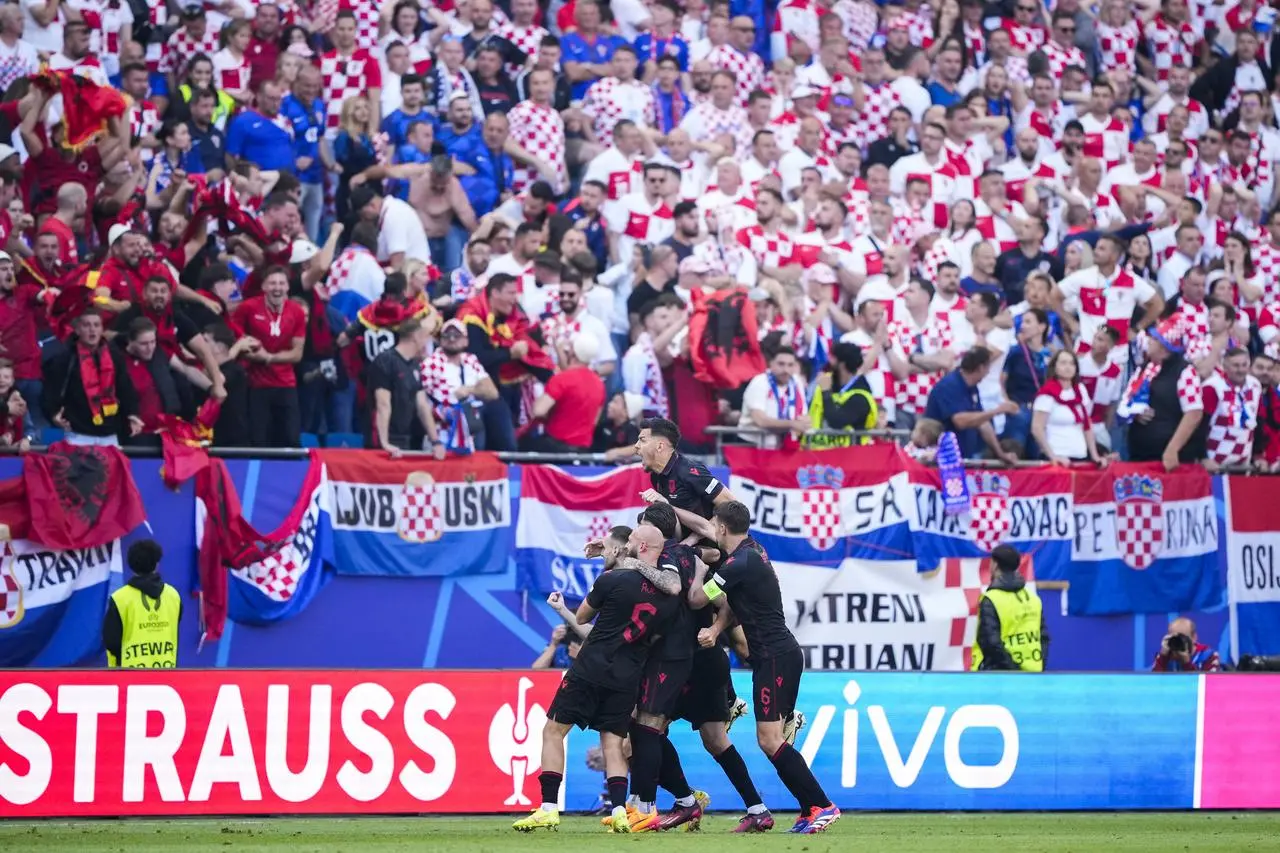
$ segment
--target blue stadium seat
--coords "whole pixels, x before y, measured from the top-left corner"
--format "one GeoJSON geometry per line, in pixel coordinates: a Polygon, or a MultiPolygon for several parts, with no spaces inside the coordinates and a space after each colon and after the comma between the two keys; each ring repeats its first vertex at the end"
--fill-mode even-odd
{"type": "Polygon", "coordinates": [[[358,449],[364,447],[364,440],[362,435],[357,433],[331,433],[325,436],[325,446],[329,448],[351,448],[358,449]]]}
{"type": "Polygon", "coordinates": [[[320,443],[319,439],[316,434],[303,432],[300,436],[300,444],[302,448],[320,448],[320,443]]]}
{"type": "Polygon", "coordinates": [[[60,441],[65,437],[65,433],[62,429],[54,427],[47,427],[42,430],[41,437],[41,444],[48,445],[60,441]]]}

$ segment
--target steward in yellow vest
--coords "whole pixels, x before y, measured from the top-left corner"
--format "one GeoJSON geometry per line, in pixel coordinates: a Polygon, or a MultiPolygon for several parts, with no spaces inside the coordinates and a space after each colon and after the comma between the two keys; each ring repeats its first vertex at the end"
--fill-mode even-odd
{"type": "MultiPolygon", "coordinates": [[[[868,430],[877,427],[879,413],[877,402],[865,377],[859,375],[863,362],[862,350],[854,343],[838,343],[832,349],[832,372],[822,374],[809,409],[814,430],[868,430]]],[[[809,449],[819,449],[850,446],[854,444],[869,444],[871,439],[837,436],[807,436],[805,442],[809,449]]]]}
{"type": "Polygon", "coordinates": [[[154,540],[141,540],[131,545],[127,554],[127,563],[134,574],[127,584],[111,595],[103,624],[103,640],[110,668],[175,668],[177,663],[178,626],[182,611],[181,597],[175,588],[163,582],[157,570],[163,551],[154,540]]]}
{"type": "Polygon", "coordinates": [[[1002,545],[992,551],[991,560],[993,571],[992,582],[980,600],[976,641],[972,653],[972,671],[997,670],[1040,672],[1045,668],[1049,638],[1046,631],[1041,600],[1034,590],[1026,588],[1026,581],[1019,571],[1021,556],[1012,546],[1002,545]]]}

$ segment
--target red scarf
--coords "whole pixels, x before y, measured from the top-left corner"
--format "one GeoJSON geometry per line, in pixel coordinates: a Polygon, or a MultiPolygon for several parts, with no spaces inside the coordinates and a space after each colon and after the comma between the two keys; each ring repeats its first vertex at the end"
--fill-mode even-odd
{"type": "Polygon", "coordinates": [[[1069,409],[1077,424],[1086,425],[1089,421],[1089,413],[1084,402],[1084,391],[1079,385],[1075,384],[1065,389],[1058,379],[1048,379],[1041,385],[1038,394],[1049,396],[1061,405],[1069,409]]]}
{"type": "Polygon", "coordinates": [[[106,417],[113,417],[118,413],[119,407],[116,396],[114,363],[110,353],[105,344],[101,344],[94,350],[77,341],[76,350],[79,361],[81,380],[94,424],[99,426],[103,424],[106,417]]]}
{"type": "Polygon", "coordinates": [[[178,342],[176,324],[173,315],[172,302],[168,302],[163,312],[155,312],[145,303],[141,303],[143,316],[149,319],[155,324],[157,333],[157,342],[167,357],[181,356],[181,348],[178,342]]]}
{"type": "Polygon", "coordinates": [[[554,372],[554,364],[549,356],[531,336],[533,326],[518,304],[504,320],[499,321],[488,303],[486,291],[480,290],[460,307],[455,316],[466,324],[479,326],[486,334],[491,344],[496,347],[509,348],[519,340],[526,340],[530,349],[521,361],[509,361],[499,366],[499,377],[503,383],[522,382],[528,369],[554,372]]]}

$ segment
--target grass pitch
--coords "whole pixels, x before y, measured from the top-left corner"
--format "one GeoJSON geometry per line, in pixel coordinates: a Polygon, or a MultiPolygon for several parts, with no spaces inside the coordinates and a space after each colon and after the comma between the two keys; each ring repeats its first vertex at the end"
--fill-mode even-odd
{"type": "MultiPolygon", "coordinates": [[[[394,853],[496,853],[500,851],[546,851],[550,853],[599,853],[611,846],[648,845],[668,853],[719,853],[730,843],[734,849],[828,853],[907,851],[911,853],[988,853],[999,850],[1039,853],[1082,851],[1175,853],[1179,851],[1280,851],[1280,813],[1253,813],[997,814],[846,814],[832,830],[819,836],[794,836],[782,833],[735,837],[727,834],[737,820],[733,815],[707,816],[700,833],[674,832],[623,837],[605,833],[595,817],[568,816],[558,832],[516,833],[510,829],[511,817],[305,818],[54,821],[0,822],[0,851],[135,853],[162,851],[176,853],[254,853],[258,851],[301,853],[394,853]]],[[[794,815],[777,815],[780,829],[793,821],[794,815]]]]}

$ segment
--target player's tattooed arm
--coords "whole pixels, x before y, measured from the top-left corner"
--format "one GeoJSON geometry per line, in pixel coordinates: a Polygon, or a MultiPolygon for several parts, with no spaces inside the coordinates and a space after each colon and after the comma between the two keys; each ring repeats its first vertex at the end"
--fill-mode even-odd
{"type": "Polygon", "coordinates": [[[678,572],[673,569],[668,569],[650,565],[638,559],[628,557],[620,560],[617,566],[618,569],[638,571],[658,589],[665,594],[672,595],[679,593],[680,589],[680,582],[678,572]]]}

